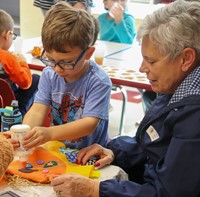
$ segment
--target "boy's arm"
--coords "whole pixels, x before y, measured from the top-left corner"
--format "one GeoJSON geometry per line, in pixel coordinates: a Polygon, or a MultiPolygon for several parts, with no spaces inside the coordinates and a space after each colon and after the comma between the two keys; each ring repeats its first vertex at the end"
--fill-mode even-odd
{"type": "Polygon", "coordinates": [[[24,136],[23,146],[28,149],[36,147],[49,141],[62,140],[76,140],[80,138],[88,135],[95,129],[98,124],[98,118],[90,117],[84,117],[84,118],[68,123],[61,125],[57,126],[45,127],[35,127],[29,132],[24,136]]]}
{"type": "Polygon", "coordinates": [[[51,132],[52,139],[50,140],[71,140],[80,138],[88,135],[92,133],[96,128],[99,122],[99,119],[94,117],[84,117],[84,118],[68,123],[61,125],[57,126],[53,126],[48,128],[49,132],[51,132]]]}
{"type": "Polygon", "coordinates": [[[37,103],[33,103],[33,104],[29,110],[26,114],[23,120],[23,124],[27,124],[32,128],[36,126],[43,126],[43,123],[45,119],[48,114],[49,108],[49,106],[43,104],[37,103]]]}

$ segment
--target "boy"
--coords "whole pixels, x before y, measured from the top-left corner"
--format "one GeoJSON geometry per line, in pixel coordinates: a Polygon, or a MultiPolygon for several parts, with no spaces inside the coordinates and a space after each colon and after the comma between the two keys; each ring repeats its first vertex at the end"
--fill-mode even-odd
{"type": "Polygon", "coordinates": [[[19,103],[19,109],[21,112],[23,116],[32,104],[34,95],[37,90],[37,88],[39,80],[39,75],[35,75],[35,74],[32,76],[28,65],[23,55],[19,54],[14,54],[8,51],[14,39],[16,39],[16,35],[13,31],[14,26],[14,22],[12,18],[8,13],[3,10],[0,9],[0,77],[5,79],[8,81],[12,88],[14,92],[15,96],[19,103]]]}
{"type": "Polygon", "coordinates": [[[95,32],[94,21],[88,12],[84,10],[78,10],[64,2],[59,2],[48,11],[42,29],[42,40],[44,49],[43,53],[48,58],[41,57],[41,61],[48,66],[43,70],[34,103],[22,122],[29,125],[33,129],[24,138],[24,148],[31,148],[52,140],[63,140],[67,147],[79,149],[94,143],[98,143],[104,145],[107,143],[108,137],[107,131],[108,127],[108,108],[112,84],[106,72],[93,61],[90,58],[95,50],[93,46],[95,32]],[[41,126],[49,110],[49,105],[51,108],[52,122],[54,126],[47,128],[35,126],[41,126]]]}

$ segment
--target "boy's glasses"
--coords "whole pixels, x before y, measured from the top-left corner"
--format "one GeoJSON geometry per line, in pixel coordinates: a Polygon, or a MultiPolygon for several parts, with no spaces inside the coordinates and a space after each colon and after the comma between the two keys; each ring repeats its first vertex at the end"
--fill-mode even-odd
{"type": "Polygon", "coordinates": [[[44,49],[40,57],[38,58],[47,66],[49,66],[53,68],[57,66],[57,65],[64,70],[73,70],[75,66],[76,66],[79,61],[83,56],[87,50],[89,48],[87,48],[83,50],[74,63],[70,62],[57,62],[50,60],[47,58],[42,58],[45,52],[45,51],[44,49]]]}
{"type": "Polygon", "coordinates": [[[17,38],[17,34],[11,31],[13,41],[14,40],[17,38]]]}

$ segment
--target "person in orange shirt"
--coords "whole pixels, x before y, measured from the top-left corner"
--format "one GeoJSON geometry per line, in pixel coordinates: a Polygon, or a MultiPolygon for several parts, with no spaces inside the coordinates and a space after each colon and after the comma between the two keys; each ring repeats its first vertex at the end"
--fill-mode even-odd
{"type": "Polygon", "coordinates": [[[31,105],[32,105],[35,93],[36,93],[39,80],[40,76],[35,74],[31,75],[31,72],[25,58],[22,54],[15,54],[8,51],[14,39],[16,39],[17,35],[13,32],[14,26],[14,22],[11,16],[5,11],[0,9],[0,77],[6,79],[9,83],[19,103],[19,109],[21,112],[23,117],[31,105]]]}

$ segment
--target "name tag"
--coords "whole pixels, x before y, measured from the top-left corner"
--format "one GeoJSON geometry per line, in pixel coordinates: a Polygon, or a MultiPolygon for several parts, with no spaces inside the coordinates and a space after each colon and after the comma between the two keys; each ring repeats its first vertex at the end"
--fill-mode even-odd
{"type": "Polygon", "coordinates": [[[152,142],[160,138],[159,137],[159,136],[157,132],[154,128],[153,126],[149,126],[149,127],[146,131],[152,142]]]}

